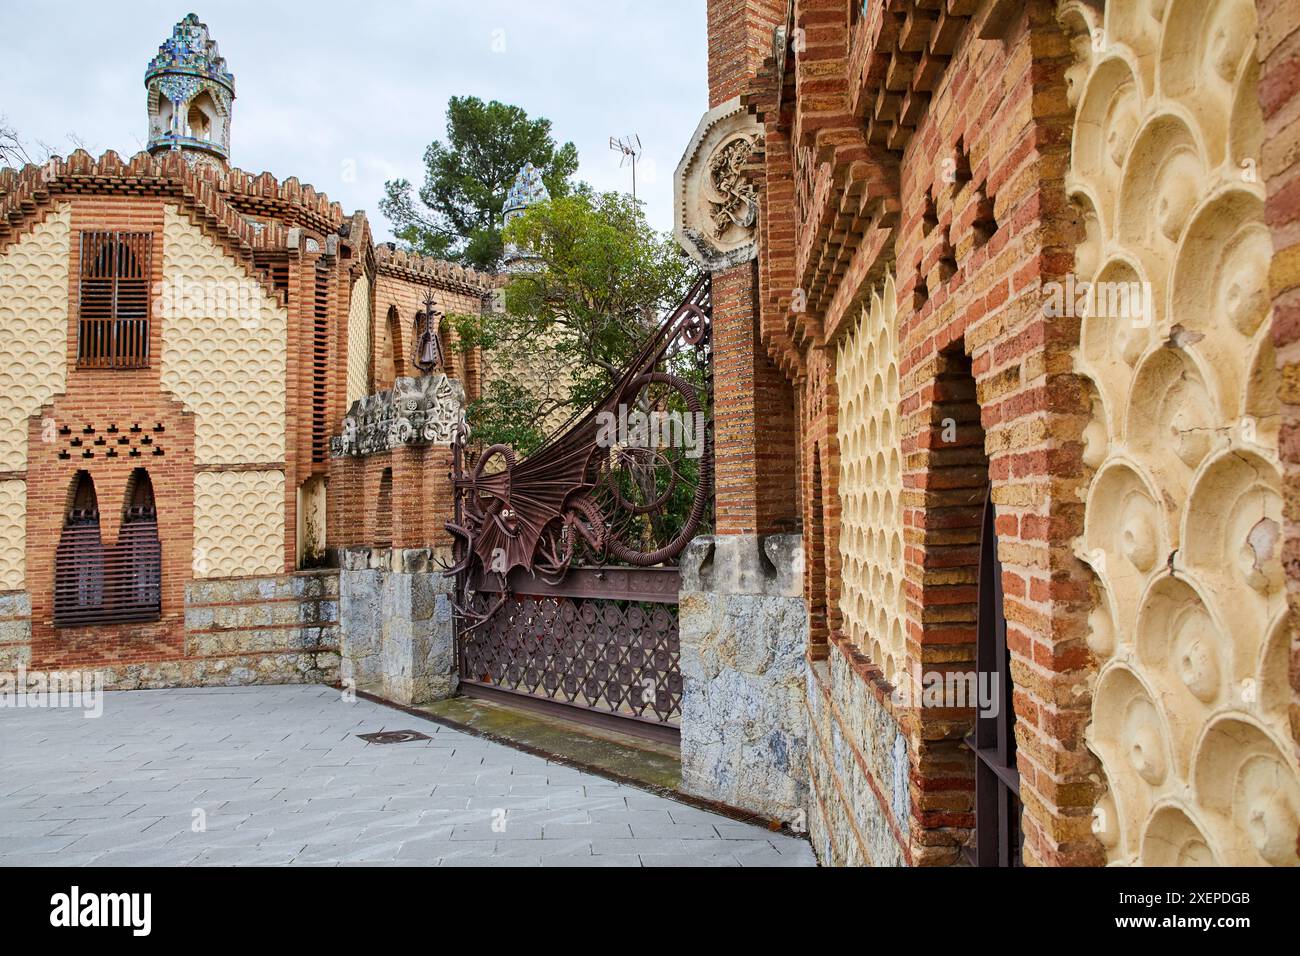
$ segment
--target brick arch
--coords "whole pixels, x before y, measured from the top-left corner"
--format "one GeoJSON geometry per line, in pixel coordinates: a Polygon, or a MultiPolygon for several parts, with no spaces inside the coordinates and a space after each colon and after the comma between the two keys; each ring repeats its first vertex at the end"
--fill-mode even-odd
{"type": "Polygon", "coordinates": [[[396,377],[404,374],[405,364],[401,333],[401,321],[398,306],[390,303],[387,308],[378,339],[380,346],[375,350],[373,375],[374,387],[376,391],[390,388],[396,377]]]}
{"type": "Polygon", "coordinates": [[[815,349],[809,361],[807,376],[802,384],[801,401],[802,430],[805,437],[803,452],[803,539],[806,572],[805,583],[809,629],[808,655],[814,660],[826,658],[830,637],[842,627],[842,615],[839,603],[841,559],[839,548],[840,524],[838,422],[838,392],[835,381],[834,354],[829,348],[815,349]]]}
{"type": "MultiPolygon", "coordinates": [[[[905,515],[905,526],[912,530],[906,554],[909,684],[912,700],[920,703],[924,675],[935,672],[975,672],[981,524],[984,504],[990,484],[989,462],[971,361],[959,341],[938,355],[927,407],[920,412],[927,427],[915,438],[919,446],[912,460],[913,505],[905,515]]],[[[941,861],[956,862],[958,848],[970,842],[973,826],[975,757],[963,741],[973,728],[972,711],[917,706],[912,755],[912,773],[922,789],[932,791],[924,806],[913,800],[913,828],[935,831],[926,841],[950,846],[941,861]]]]}

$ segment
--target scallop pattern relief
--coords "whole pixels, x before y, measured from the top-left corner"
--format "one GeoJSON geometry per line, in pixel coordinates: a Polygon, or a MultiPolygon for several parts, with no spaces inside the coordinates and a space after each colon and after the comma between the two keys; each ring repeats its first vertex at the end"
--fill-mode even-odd
{"type": "Polygon", "coordinates": [[[903,590],[902,477],[899,426],[899,380],[897,358],[896,292],[891,276],[864,307],[856,326],[839,346],[836,365],[840,459],[842,588],[841,609],[849,638],[879,666],[887,679],[898,683],[906,661],[903,619],[903,590]]]}
{"type": "Polygon", "coordinates": [[[371,354],[370,331],[371,327],[370,306],[370,282],[363,273],[354,283],[350,300],[348,324],[348,356],[346,405],[368,395],[368,376],[371,354]]]}
{"type": "Polygon", "coordinates": [[[1094,419],[1086,434],[1085,462],[1092,472],[1078,554],[1094,571],[1096,598],[1088,642],[1100,665],[1086,740],[1101,763],[1103,795],[1093,812],[1093,828],[1113,864],[1295,865],[1300,785],[1286,717],[1288,635],[1280,557],[1281,511],[1276,368],[1268,335],[1270,239],[1262,220],[1264,189],[1255,174],[1262,122],[1256,96],[1255,9],[1250,0],[1139,0],[1107,4],[1104,15],[1076,0],[1061,6],[1061,20],[1074,37],[1076,64],[1067,76],[1075,119],[1068,189],[1081,214],[1087,238],[1076,253],[1077,280],[1105,283],[1082,311],[1077,365],[1087,381],[1094,419]],[[1151,308],[1124,308],[1119,290],[1145,297],[1151,308]]]}
{"type": "Polygon", "coordinates": [[[21,480],[0,481],[0,591],[21,590],[25,585],[26,482],[21,480]]]}
{"type": "Polygon", "coordinates": [[[28,418],[66,389],[71,217],[69,205],[65,202],[0,255],[0,390],[0,471],[25,471],[27,463],[28,418]]]}
{"type": "Polygon", "coordinates": [[[282,471],[229,471],[225,472],[200,472],[195,475],[194,573],[196,577],[208,578],[283,573],[284,567],[285,507],[285,479],[282,471]]]}
{"type": "Polygon", "coordinates": [[[164,284],[155,309],[163,323],[162,387],[175,395],[195,416],[195,460],[199,464],[281,463],[285,458],[287,313],[245,269],[173,207],[164,208],[164,284]]]}

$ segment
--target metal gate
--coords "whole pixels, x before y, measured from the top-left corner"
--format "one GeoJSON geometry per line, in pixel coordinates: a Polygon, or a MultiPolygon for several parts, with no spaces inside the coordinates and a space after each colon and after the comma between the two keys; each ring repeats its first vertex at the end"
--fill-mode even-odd
{"type": "Polygon", "coordinates": [[[446,525],[455,538],[455,611],[459,670],[463,692],[476,696],[506,696],[518,703],[675,741],[681,713],[676,559],[711,518],[713,498],[709,278],[703,275],[651,336],[604,398],[524,458],[502,444],[474,451],[463,428],[454,447],[454,521],[446,525]]]}

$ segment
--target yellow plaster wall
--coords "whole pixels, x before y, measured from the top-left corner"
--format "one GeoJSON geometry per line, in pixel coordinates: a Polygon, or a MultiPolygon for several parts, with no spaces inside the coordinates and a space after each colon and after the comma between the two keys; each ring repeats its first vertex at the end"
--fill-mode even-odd
{"type": "Polygon", "coordinates": [[[904,601],[903,597],[902,460],[899,429],[899,383],[895,285],[890,276],[863,309],[857,323],[838,348],[836,367],[840,461],[841,532],[839,540],[842,562],[841,610],[848,635],[882,670],[886,678],[897,683],[905,664],[904,601]]]}
{"type": "Polygon", "coordinates": [[[22,590],[25,586],[26,482],[21,480],[0,481],[0,590],[22,590]]]}
{"type": "Polygon", "coordinates": [[[370,282],[363,273],[354,283],[350,303],[348,323],[348,358],[346,406],[369,394],[368,378],[371,356],[370,282]]]}
{"type": "Polygon", "coordinates": [[[1105,794],[1094,811],[1093,828],[1113,863],[1295,865],[1300,785],[1286,718],[1289,639],[1280,552],[1282,536],[1275,365],[1268,334],[1270,239],[1261,217],[1264,186],[1254,172],[1263,130],[1257,91],[1254,5],[1248,0],[1147,0],[1107,4],[1104,19],[1076,0],[1061,7],[1063,21],[1075,37],[1069,96],[1076,113],[1068,189],[1081,212],[1087,236],[1076,257],[1077,279],[1149,283],[1153,313],[1124,315],[1099,303],[1084,310],[1077,366],[1090,384],[1092,409],[1084,460],[1093,471],[1078,554],[1094,570],[1097,602],[1090,621],[1089,645],[1099,663],[1087,742],[1101,763],[1105,794]]]}
{"type": "Polygon", "coordinates": [[[285,458],[287,336],[287,313],[243,267],[170,205],[164,208],[164,283],[156,302],[157,315],[163,320],[162,385],[195,414],[195,458],[198,465],[258,463],[282,463],[285,458]]]}
{"type": "Polygon", "coordinates": [[[0,256],[0,471],[25,471],[27,463],[27,419],[66,388],[69,291],[69,266],[71,251],[71,216],[69,204],[63,203],[0,256]]]}
{"type": "Polygon", "coordinates": [[[284,569],[284,511],[285,477],[280,470],[259,471],[200,472],[195,475],[194,554],[195,577],[224,577],[282,573],[284,569]]]}

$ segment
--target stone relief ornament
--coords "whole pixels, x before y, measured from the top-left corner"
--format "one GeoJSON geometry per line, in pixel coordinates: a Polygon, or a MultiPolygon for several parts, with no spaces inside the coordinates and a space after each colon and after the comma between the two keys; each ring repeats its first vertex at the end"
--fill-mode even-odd
{"type": "Polygon", "coordinates": [[[757,251],[755,236],[758,210],[757,192],[743,171],[754,153],[762,150],[764,142],[763,130],[737,97],[707,112],[701,120],[675,172],[675,238],[684,250],[703,267],[710,270],[724,269],[752,259],[757,251]]]}
{"type": "Polygon", "coordinates": [[[744,177],[743,168],[755,148],[755,138],[742,132],[728,139],[714,150],[707,161],[707,174],[701,182],[701,190],[709,204],[712,223],[711,236],[716,241],[725,241],[727,233],[735,226],[748,231],[757,219],[758,204],[755,189],[744,177]]]}
{"type": "Polygon", "coordinates": [[[413,322],[412,349],[412,364],[426,375],[435,371],[444,365],[445,359],[442,342],[438,332],[438,325],[444,314],[436,309],[431,293],[425,297],[423,312],[417,314],[413,322]]]}
{"type": "Polygon", "coordinates": [[[335,457],[368,455],[383,452],[408,444],[451,444],[464,422],[464,390],[460,383],[444,374],[396,378],[393,388],[354,401],[343,421],[342,434],[331,439],[331,455],[335,457]]]}

